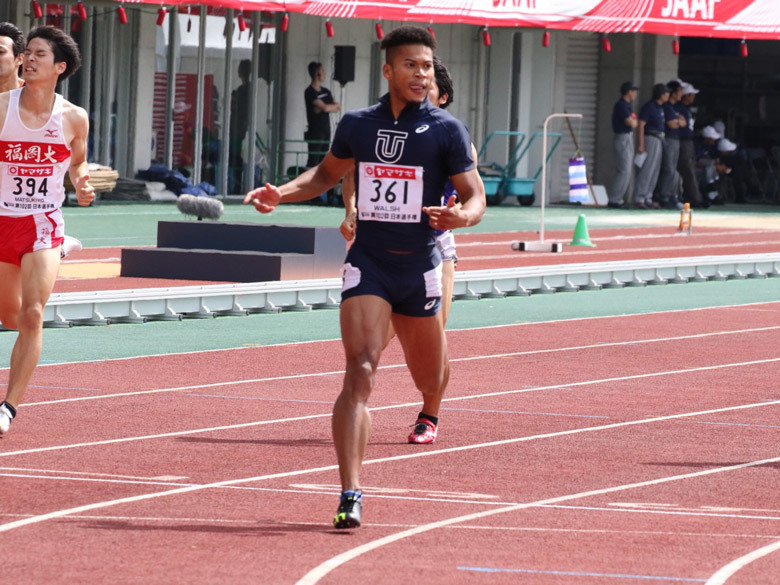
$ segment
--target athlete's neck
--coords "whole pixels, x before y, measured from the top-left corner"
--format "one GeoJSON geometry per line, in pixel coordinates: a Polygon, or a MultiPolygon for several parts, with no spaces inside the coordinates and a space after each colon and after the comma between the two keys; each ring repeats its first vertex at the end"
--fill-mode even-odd
{"type": "Polygon", "coordinates": [[[310,85],[316,91],[320,91],[321,87],[320,81],[316,79],[312,81],[310,85]]]}
{"type": "Polygon", "coordinates": [[[14,89],[18,89],[21,85],[22,81],[15,72],[13,74],[0,78],[0,94],[14,89]]]}
{"type": "Polygon", "coordinates": [[[403,110],[410,106],[418,106],[423,102],[413,102],[406,99],[402,95],[397,95],[390,91],[390,99],[389,99],[391,110],[393,116],[397,121],[403,110]]]}
{"type": "Polygon", "coordinates": [[[53,87],[44,87],[40,85],[34,87],[28,84],[22,88],[19,100],[20,109],[26,114],[25,118],[39,120],[44,124],[50,116],[53,109],[56,97],[53,87]]]}

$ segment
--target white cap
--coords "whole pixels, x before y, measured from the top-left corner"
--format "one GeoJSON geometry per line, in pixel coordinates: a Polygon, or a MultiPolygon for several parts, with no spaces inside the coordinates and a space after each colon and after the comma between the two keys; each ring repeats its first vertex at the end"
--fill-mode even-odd
{"type": "Polygon", "coordinates": [[[718,120],[713,123],[713,126],[718,133],[725,138],[725,126],[724,122],[718,120]]]}
{"type": "Polygon", "coordinates": [[[683,95],[694,94],[698,94],[700,90],[693,88],[695,87],[691,84],[686,82],[684,82],[680,85],[682,85],[682,91],[683,95]]]}
{"type": "Polygon", "coordinates": [[[721,138],[720,134],[717,132],[713,126],[706,126],[702,131],[702,135],[704,138],[717,140],[717,139],[721,138]]]}
{"type": "Polygon", "coordinates": [[[737,147],[735,143],[723,137],[718,143],[718,150],[721,152],[731,152],[735,151],[737,147]]]}

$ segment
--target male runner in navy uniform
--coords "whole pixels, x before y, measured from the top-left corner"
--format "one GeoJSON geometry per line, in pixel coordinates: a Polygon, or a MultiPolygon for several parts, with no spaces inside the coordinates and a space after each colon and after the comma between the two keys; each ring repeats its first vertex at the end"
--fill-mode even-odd
{"type": "Polygon", "coordinates": [[[358,477],[371,426],[367,402],[373,387],[375,373],[391,320],[404,351],[411,376],[433,411],[423,413],[436,424],[439,406],[449,375],[446,342],[439,312],[441,301],[441,256],[435,245],[435,231],[478,224],[485,210],[485,199],[471,151],[471,141],[464,125],[426,99],[434,74],[433,59],[434,39],[425,29],[407,25],[388,33],[381,44],[387,55],[382,74],[388,80],[389,92],[374,107],[347,113],[340,122],[329,153],[319,165],[279,188],[268,184],[247,194],[245,201],[264,214],[272,211],[279,202],[304,201],[333,187],[354,164],[358,215],[357,236],[342,268],[343,282],[340,319],[347,364],[342,391],[334,406],[332,427],[343,492],[334,523],[335,528],[353,528],[361,524],[362,496],[358,477]],[[461,202],[440,206],[446,180],[451,179],[461,202]]]}

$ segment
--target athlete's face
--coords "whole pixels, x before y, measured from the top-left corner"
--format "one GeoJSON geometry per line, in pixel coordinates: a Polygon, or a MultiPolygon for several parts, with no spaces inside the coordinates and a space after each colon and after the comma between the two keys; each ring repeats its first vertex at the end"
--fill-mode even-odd
{"type": "Polygon", "coordinates": [[[23,55],[14,56],[13,49],[13,41],[8,37],[4,36],[0,36],[0,79],[4,79],[10,76],[16,76],[19,67],[23,60],[23,55]]]}
{"type": "Polygon", "coordinates": [[[391,95],[406,102],[419,103],[424,101],[434,79],[433,54],[431,49],[424,45],[403,45],[394,49],[392,61],[383,65],[383,74],[388,81],[391,95]]]}
{"type": "Polygon", "coordinates": [[[23,72],[23,76],[26,81],[55,78],[55,79],[66,70],[66,62],[54,63],[54,54],[48,42],[41,38],[34,38],[28,44],[24,55],[23,72]]]}

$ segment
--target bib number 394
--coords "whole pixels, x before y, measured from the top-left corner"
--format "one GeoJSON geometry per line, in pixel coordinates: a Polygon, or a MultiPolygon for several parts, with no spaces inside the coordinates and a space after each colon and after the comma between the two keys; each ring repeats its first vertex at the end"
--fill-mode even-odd
{"type": "Polygon", "coordinates": [[[423,192],[423,167],[360,162],[359,169],[358,215],[359,220],[407,223],[418,223],[421,219],[423,192]]]}
{"type": "Polygon", "coordinates": [[[37,178],[29,177],[25,178],[21,177],[13,177],[14,190],[12,192],[13,195],[26,195],[32,197],[37,195],[45,197],[48,193],[48,185],[47,178],[37,178]]]}

